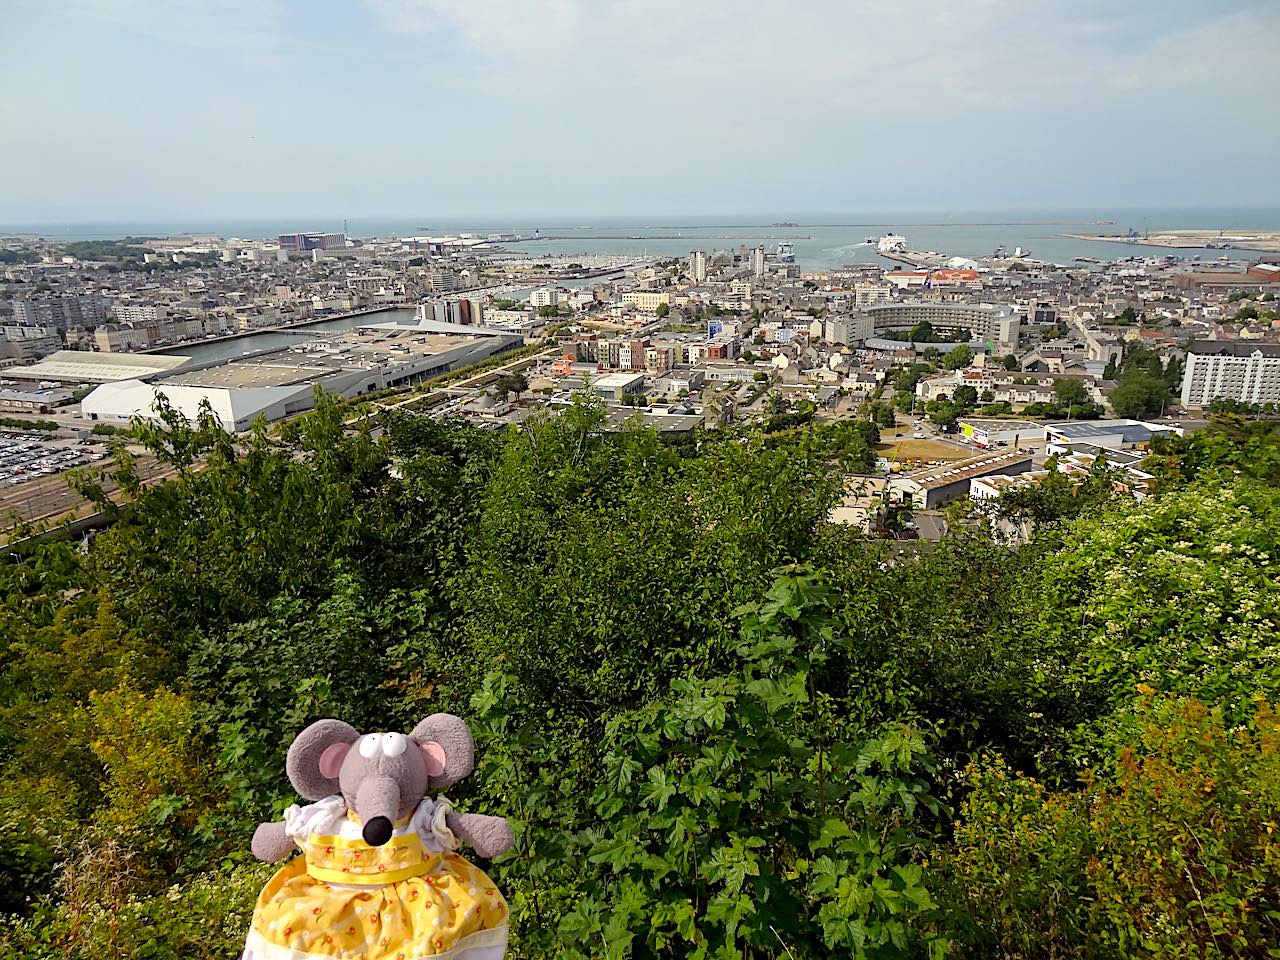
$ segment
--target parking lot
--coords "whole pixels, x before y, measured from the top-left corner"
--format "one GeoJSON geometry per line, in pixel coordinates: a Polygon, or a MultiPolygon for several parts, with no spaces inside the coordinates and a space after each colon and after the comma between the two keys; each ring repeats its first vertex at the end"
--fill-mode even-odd
{"type": "Polygon", "coordinates": [[[5,432],[0,435],[0,485],[14,486],[106,459],[105,448],[101,443],[75,439],[55,439],[35,434],[5,432]]]}

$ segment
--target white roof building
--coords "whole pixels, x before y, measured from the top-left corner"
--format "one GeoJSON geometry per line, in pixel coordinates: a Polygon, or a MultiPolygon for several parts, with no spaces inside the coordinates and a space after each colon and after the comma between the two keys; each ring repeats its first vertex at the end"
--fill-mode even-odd
{"type": "Polygon", "coordinates": [[[206,403],[228,432],[246,431],[258,416],[273,421],[305,412],[313,406],[316,386],[327,392],[350,397],[374,390],[413,384],[521,345],[521,335],[430,320],[411,325],[372,324],[345,333],[261,355],[190,370],[180,370],[148,380],[135,378],[103,384],[83,399],[80,410],[88,419],[109,422],[127,422],[135,417],[156,418],[155,405],[161,395],[188,420],[194,420],[206,403]]]}

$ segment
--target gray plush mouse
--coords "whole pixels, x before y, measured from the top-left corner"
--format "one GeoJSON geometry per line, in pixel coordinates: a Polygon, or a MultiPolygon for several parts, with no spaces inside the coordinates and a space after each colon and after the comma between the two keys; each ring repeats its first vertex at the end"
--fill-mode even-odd
{"type": "Polygon", "coordinates": [[[466,723],[452,714],[435,714],[420,722],[411,733],[360,733],[342,720],[318,720],[299,734],[288,750],[285,769],[297,793],[314,803],[288,808],[283,822],[261,823],[252,838],[251,851],[260,861],[277,862],[297,848],[305,853],[282,867],[260,895],[244,956],[253,960],[272,960],[276,957],[373,955],[425,957],[441,954],[473,960],[493,960],[506,952],[507,904],[486,874],[455,851],[464,842],[486,859],[506,852],[513,844],[512,830],[505,818],[455,812],[447,799],[427,795],[467,777],[474,767],[474,744],[466,723]]]}

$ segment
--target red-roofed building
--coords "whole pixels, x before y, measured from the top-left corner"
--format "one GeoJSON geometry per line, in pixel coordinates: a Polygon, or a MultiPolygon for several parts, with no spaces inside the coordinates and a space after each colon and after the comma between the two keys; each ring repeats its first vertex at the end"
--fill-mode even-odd
{"type": "Polygon", "coordinates": [[[949,284],[966,284],[977,283],[981,280],[978,270],[968,269],[947,269],[934,271],[930,278],[932,285],[949,284]]]}

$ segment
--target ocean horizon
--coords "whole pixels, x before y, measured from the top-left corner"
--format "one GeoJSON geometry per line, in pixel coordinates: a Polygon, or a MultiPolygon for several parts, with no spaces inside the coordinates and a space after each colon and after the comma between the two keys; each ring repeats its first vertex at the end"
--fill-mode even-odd
{"type": "Polygon", "coordinates": [[[225,219],[202,218],[2,223],[0,233],[63,241],[116,239],[127,236],[215,235],[223,238],[264,239],[291,232],[343,232],[352,237],[395,237],[473,233],[539,233],[544,239],[512,245],[512,251],[534,255],[604,254],[666,257],[687,255],[692,248],[712,250],[761,243],[772,246],[788,238],[802,267],[823,268],[876,260],[865,238],[890,233],[905,234],[910,247],[964,257],[987,256],[1000,246],[1011,252],[1018,246],[1035,258],[1066,264],[1082,257],[1108,261],[1151,256],[1250,259],[1262,255],[1255,251],[1196,248],[1168,249],[1071,239],[1059,234],[1185,229],[1230,231],[1280,229],[1280,206],[1126,208],[1100,204],[1095,207],[951,209],[814,213],[584,215],[435,217],[428,214],[390,217],[281,216],[225,219]]]}

